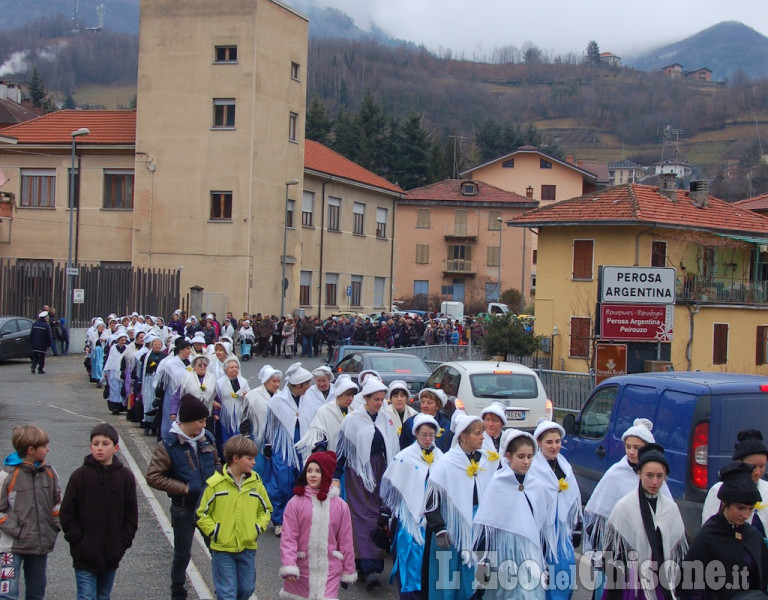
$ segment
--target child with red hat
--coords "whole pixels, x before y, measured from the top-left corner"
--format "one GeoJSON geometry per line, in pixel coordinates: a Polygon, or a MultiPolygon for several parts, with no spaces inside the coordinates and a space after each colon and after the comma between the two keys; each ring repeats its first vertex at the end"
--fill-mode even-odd
{"type": "Polygon", "coordinates": [[[348,506],[338,495],[338,488],[331,485],[336,465],[336,453],[329,451],[313,453],[309,456],[294,488],[294,495],[287,503],[283,517],[283,525],[281,539],[281,567],[280,574],[283,579],[283,587],[279,594],[280,598],[295,599],[319,598],[337,599],[340,584],[354,583],[357,578],[350,511],[348,506]]]}

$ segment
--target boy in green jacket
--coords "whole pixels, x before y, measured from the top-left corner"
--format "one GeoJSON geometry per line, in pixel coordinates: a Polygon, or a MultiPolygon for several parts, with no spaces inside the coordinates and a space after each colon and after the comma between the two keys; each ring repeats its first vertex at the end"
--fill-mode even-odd
{"type": "Polygon", "coordinates": [[[248,600],[255,590],[256,571],[255,562],[258,535],[269,525],[272,506],[259,475],[252,470],[258,450],[256,443],[240,434],[229,439],[224,446],[226,466],[222,473],[216,473],[208,479],[197,509],[197,522],[199,529],[211,539],[212,573],[218,600],[248,600]]]}

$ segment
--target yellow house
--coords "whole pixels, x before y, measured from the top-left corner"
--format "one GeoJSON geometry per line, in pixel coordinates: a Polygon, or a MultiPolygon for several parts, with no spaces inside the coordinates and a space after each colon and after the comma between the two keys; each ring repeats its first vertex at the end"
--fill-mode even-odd
{"type": "MultiPolygon", "coordinates": [[[[638,372],[655,363],[646,361],[670,362],[675,370],[708,370],[768,374],[768,267],[768,218],[709,196],[704,182],[693,182],[692,191],[674,190],[674,174],[662,176],[661,187],[627,184],[542,207],[507,223],[514,227],[539,227],[537,289],[535,307],[535,332],[551,338],[553,368],[583,372],[595,366],[595,350],[603,344],[626,345],[628,372],[638,372]],[[674,304],[657,304],[651,311],[643,298],[617,306],[599,301],[601,266],[633,267],[674,268],[672,286],[676,298],[674,304]],[[631,314],[625,333],[617,333],[615,315],[624,313],[635,305],[641,311],[631,314]]],[[[632,287],[620,287],[622,294],[632,287]]]]}

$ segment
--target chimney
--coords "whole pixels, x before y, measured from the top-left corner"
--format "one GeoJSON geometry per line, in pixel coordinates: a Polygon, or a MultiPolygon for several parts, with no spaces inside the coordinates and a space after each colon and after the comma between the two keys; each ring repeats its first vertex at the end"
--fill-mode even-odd
{"type": "Polygon", "coordinates": [[[526,198],[532,199],[533,197],[534,188],[533,187],[529,185],[526,189],[526,198]]]}
{"type": "Polygon", "coordinates": [[[572,154],[566,154],[566,155],[565,159],[567,163],[574,164],[575,158],[576,157],[572,154]]]}
{"type": "Polygon", "coordinates": [[[675,183],[676,181],[676,177],[675,173],[661,173],[659,176],[659,192],[675,203],[677,197],[677,191],[675,183]]]}
{"type": "Polygon", "coordinates": [[[691,181],[689,187],[689,194],[696,206],[703,208],[707,208],[708,196],[708,182],[704,180],[700,180],[696,181],[691,181]]]}

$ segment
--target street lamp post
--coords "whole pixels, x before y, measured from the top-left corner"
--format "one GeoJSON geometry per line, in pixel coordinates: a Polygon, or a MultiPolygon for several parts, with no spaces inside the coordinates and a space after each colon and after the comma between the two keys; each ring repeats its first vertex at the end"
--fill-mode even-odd
{"type": "Polygon", "coordinates": [[[90,134],[90,130],[86,128],[81,128],[71,133],[72,140],[71,149],[71,164],[69,194],[69,233],[68,254],[66,280],[66,315],[67,325],[71,331],[72,325],[72,277],[71,270],[73,266],[72,262],[73,240],[74,205],[75,183],[76,138],[90,134]]]}
{"type": "Polygon", "coordinates": [[[288,197],[289,187],[300,183],[298,179],[292,179],[285,182],[285,195],[284,218],[284,237],[283,242],[282,265],[281,290],[281,294],[280,317],[282,318],[285,313],[284,308],[285,304],[286,278],[286,263],[287,241],[287,232],[288,226],[287,219],[288,197]]]}
{"type": "Polygon", "coordinates": [[[499,246],[498,269],[498,275],[497,279],[498,283],[498,297],[497,301],[501,303],[502,286],[501,279],[502,248],[502,236],[503,220],[501,217],[497,217],[497,221],[499,222],[499,246]]]}

